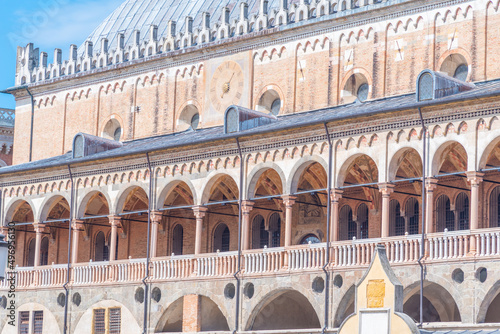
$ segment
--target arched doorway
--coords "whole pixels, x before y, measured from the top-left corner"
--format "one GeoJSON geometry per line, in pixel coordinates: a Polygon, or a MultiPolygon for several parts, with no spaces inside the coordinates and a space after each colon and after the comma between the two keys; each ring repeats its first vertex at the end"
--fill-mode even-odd
{"type": "Polygon", "coordinates": [[[321,327],[317,313],[309,301],[304,295],[294,290],[285,290],[266,297],[254,311],[247,325],[246,330],[277,330],[300,329],[312,329],[321,327]]]}

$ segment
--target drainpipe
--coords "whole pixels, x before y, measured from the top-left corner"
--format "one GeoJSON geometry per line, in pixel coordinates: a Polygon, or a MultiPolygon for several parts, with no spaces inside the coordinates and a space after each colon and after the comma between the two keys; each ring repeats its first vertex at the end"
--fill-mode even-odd
{"type": "Polygon", "coordinates": [[[148,307],[149,303],[148,294],[148,284],[146,281],[149,276],[150,253],[151,215],[151,211],[153,188],[153,174],[149,157],[149,153],[146,153],[147,162],[149,171],[149,182],[148,215],[147,245],[146,268],[145,276],[142,280],[144,287],[144,309],[143,330],[142,334],[147,334],[148,330],[148,307]]]}
{"type": "Polygon", "coordinates": [[[30,134],[29,153],[29,162],[33,161],[32,160],[32,153],[33,141],[33,137],[34,117],[34,98],[30,91],[29,91],[28,87],[25,87],[25,89],[29,95],[31,100],[31,119],[30,134]]]}
{"type": "Polygon", "coordinates": [[[425,268],[422,261],[425,256],[425,230],[426,200],[426,188],[425,190],[426,182],[426,145],[427,131],[423,117],[422,112],[420,107],[418,107],[419,116],[423,130],[423,156],[422,161],[423,165],[422,170],[422,213],[421,222],[422,228],[421,239],[420,256],[418,260],[418,263],[420,267],[420,320],[419,327],[422,328],[423,322],[423,302],[424,284],[425,268]]]}
{"type": "MultiPolygon", "coordinates": [[[[70,206],[68,234],[68,258],[67,273],[67,277],[66,281],[63,286],[65,293],[64,321],[63,333],[65,334],[68,333],[67,321],[68,315],[69,293],[68,285],[70,281],[71,259],[72,232],[72,223],[74,203],[74,184],[73,177],[70,164],[67,165],[68,168],[71,186],[70,206]]],[[[31,155],[31,149],[30,151],[30,157],[31,155]]]]}
{"type": "Polygon", "coordinates": [[[331,192],[332,170],[332,164],[333,148],[332,142],[328,128],[325,122],[324,125],[329,145],[328,175],[327,182],[327,231],[326,254],[326,260],[324,265],[322,268],[325,274],[325,307],[324,322],[324,326],[322,330],[322,334],[324,334],[328,328],[329,314],[329,278],[330,276],[327,268],[330,262],[330,253],[331,217],[331,192]]]}
{"type": "Polygon", "coordinates": [[[239,193],[239,210],[238,215],[239,219],[238,228],[238,263],[237,261],[238,268],[235,274],[233,275],[236,280],[236,297],[235,320],[235,328],[233,334],[237,332],[239,327],[239,316],[240,298],[240,294],[241,282],[238,276],[241,271],[241,256],[242,254],[241,245],[242,227],[241,229],[242,217],[242,206],[243,188],[244,166],[243,157],[240,145],[239,139],[240,138],[236,137],[236,141],[239,154],[240,162],[240,170],[239,193]]]}

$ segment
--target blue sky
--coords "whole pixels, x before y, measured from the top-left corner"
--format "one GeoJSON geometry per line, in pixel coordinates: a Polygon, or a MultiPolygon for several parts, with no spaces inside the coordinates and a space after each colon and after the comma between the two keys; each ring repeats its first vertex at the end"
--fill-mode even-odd
{"type": "MultiPolygon", "coordinates": [[[[52,62],[54,48],[60,48],[63,52],[63,60],[68,58],[69,44],[81,45],[94,28],[125,0],[30,0],[10,1],[2,1],[2,9],[0,15],[0,48],[0,90],[14,86],[16,59],[16,49],[18,45],[23,46],[31,42],[42,51],[48,52],[50,62],[52,62]]],[[[0,94],[0,107],[9,108],[15,108],[15,102],[11,95],[0,94]]]]}

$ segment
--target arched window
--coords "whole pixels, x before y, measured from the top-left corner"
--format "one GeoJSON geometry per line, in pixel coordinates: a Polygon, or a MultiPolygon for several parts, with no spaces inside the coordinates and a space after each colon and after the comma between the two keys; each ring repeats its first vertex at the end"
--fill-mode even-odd
{"type": "Polygon", "coordinates": [[[35,258],[35,252],[36,242],[34,237],[29,243],[28,246],[28,250],[25,264],[26,264],[27,267],[32,267],[34,266],[35,258]]]}
{"type": "Polygon", "coordinates": [[[496,186],[493,190],[490,195],[490,215],[489,220],[490,224],[490,228],[496,227],[500,227],[500,186],[496,186]]]}
{"type": "Polygon", "coordinates": [[[265,247],[263,246],[268,246],[269,242],[269,234],[267,230],[266,229],[265,222],[264,218],[260,215],[258,215],[254,217],[252,227],[253,234],[252,243],[252,248],[255,249],[261,249],[265,247]]]}
{"type": "Polygon", "coordinates": [[[454,212],[451,211],[450,199],[445,195],[441,195],[438,199],[436,208],[437,228],[437,232],[443,232],[445,228],[452,232],[455,228],[455,218],[454,212]]]}
{"type": "Polygon", "coordinates": [[[390,217],[391,235],[400,236],[404,235],[406,231],[405,220],[401,215],[400,202],[394,199],[390,201],[390,217]]]}
{"type": "Polygon", "coordinates": [[[270,242],[270,247],[280,247],[281,225],[281,219],[279,214],[277,213],[273,213],[270,218],[269,221],[269,234],[271,239],[270,242]]]}
{"type": "Polygon", "coordinates": [[[455,230],[465,230],[469,229],[469,200],[468,196],[465,192],[461,192],[457,197],[455,205],[455,209],[456,213],[455,213],[457,220],[455,227],[455,230]]]}
{"type": "Polygon", "coordinates": [[[48,254],[49,242],[48,237],[44,237],[41,242],[40,257],[40,266],[46,266],[48,263],[48,254]]]}
{"type": "Polygon", "coordinates": [[[316,244],[321,242],[319,238],[315,235],[313,234],[309,234],[302,238],[300,244],[306,245],[310,243],[312,244],[316,244]]]}
{"type": "Polygon", "coordinates": [[[419,232],[419,204],[416,198],[412,197],[406,202],[406,210],[405,208],[408,223],[408,227],[407,230],[409,234],[418,234],[419,232]]]}
{"type": "Polygon", "coordinates": [[[173,231],[172,242],[172,253],[176,255],[182,255],[183,253],[183,229],[182,225],[179,224],[174,227],[173,231]]]}
{"type": "Polygon", "coordinates": [[[367,239],[369,236],[369,230],[368,213],[368,209],[367,205],[363,203],[358,207],[357,214],[357,223],[359,226],[360,230],[359,234],[358,239],[367,239]]]}
{"type": "Polygon", "coordinates": [[[215,252],[218,250],[222,252],[226,252],[229,251],[230,247],[230,233],[229,229],[226,224],[222,223],[217,226],[217,227],[214,234],[213,251],[215,252]]]}
{"type": "Polygon", "coordinates": [[[94,261],[98,262],[101,261],[108,261],[109,259],[109,250],[107,245],[106,244],[105,237],[104,233],[102,231],[98,232],[95,238],[95,244],[94,261]]]}
{"type": "Polygon", "coordinates": [[[340,234],[341,240],[352,240],[352,238],[357,236],[357,228],[356,224],[353,220],[352,210],[349,205],[346,205],[341,208],[340,213],[340,234]]]}

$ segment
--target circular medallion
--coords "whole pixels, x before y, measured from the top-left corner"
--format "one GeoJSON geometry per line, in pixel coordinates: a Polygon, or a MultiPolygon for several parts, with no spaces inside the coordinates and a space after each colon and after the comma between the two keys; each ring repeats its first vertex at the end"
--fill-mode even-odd
{"type": "Polygon", "coordinates": [[[241,99],[244,86],[244,81],[243,72],[240,66],[235,61],[226,61],[219,66],[215,71],[212,77],[210,85],[210,97],[213,107],[219,112],[223,112],[231,105],[237,105],[241,99]]]}

